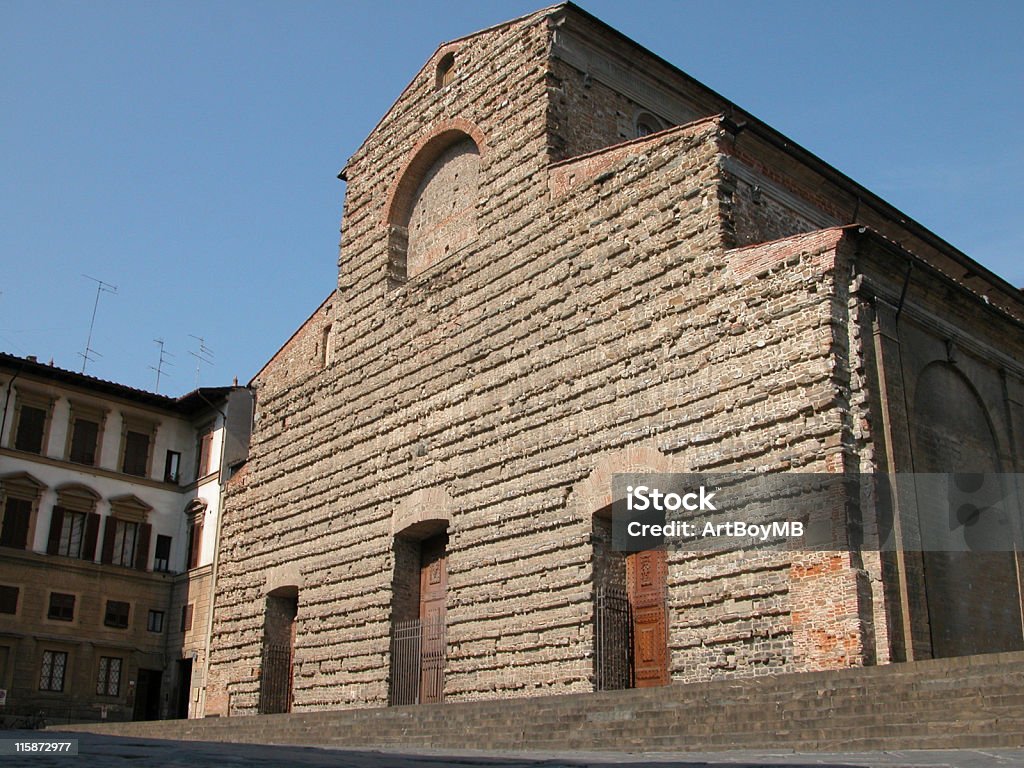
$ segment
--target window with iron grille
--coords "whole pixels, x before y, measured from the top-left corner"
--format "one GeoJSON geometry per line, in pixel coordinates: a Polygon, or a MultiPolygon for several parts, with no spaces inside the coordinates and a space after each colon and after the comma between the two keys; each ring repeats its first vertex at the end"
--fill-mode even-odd
{"type": "Polygon", "coordinates": [[[147,631],[159,633],[163,631],[164,619],[164,612],[149,609],[147,621],[147,631]]]}
{"type": "Polygon", "coordinates": [[[75,595],[70,594],[51,592],[50,596],[48,612],[48,618],[63,621],[72,621],[74,617],[75,595]]]}
{"type": "Polygon", "coordinates": [[[9,614],[16,614],[19,594],[19,588],[14,586],[0,585],[0,613],[9,614]]]}
{"type": "Polygon", "coordinates": [[[106,604],[106,609],[104,623],[106,626],[118,628],[125,628],[129,625],[130,604],[127,602],[108,600],[106,604]]]}
{"type": "Polygon", "coordinates": [[[67,652],[44,650],[42,658],[39,689],[43,691],[53,691],[58,692],[63,691],[68,657],[67,652]]]}
{"type": "Polygon", "coordinates": [[[115,657],[101,657],[99,666],[96,691],[97,695],[112,696],[118,696],[119,694],[122,666],[122,659],[115,657]]]}

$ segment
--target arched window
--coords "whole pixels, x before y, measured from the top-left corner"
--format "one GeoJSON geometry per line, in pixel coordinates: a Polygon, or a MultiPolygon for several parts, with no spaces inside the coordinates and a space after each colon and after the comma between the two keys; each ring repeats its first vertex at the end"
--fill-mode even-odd
{"type": "Polygon", "coordinates": [[[477,233],[477,212],[480,154],[477,142],[463,131],[448,130],[427,141],[409,164],[395,190],[389,216],[389,272],[393,282],[400,283],[423,272],[475,240],[477,233]]]}
{"type": "Polygon", "coordinates": [[[436,74],[436,89],[443,88],[455,80],[455,57],[453,52],[449,52],[442,57],[438,64],[436,74]]]}
{"type": "Polygon", "coordinates": [[[663,130],[667,127],[662,120],[649,112],[643,111],[636,116],[634,133],[636,138],[641,138],[663,130]]]}

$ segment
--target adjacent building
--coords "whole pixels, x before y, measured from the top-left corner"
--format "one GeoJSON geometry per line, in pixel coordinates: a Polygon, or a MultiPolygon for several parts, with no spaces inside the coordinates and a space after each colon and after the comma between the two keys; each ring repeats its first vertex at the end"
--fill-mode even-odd
{"type": "Polygon", "coordinates": [[[0,395],[3,399],[0,457],[0,685],[6,691],[5,714],[43,712],[48,721],[180,717],[201,714],[219,518],[225,482],[246,456],[251,418],[251,396],[245,387],[200,388],[178,399],[143,391],[0,353],[0,395]]]}

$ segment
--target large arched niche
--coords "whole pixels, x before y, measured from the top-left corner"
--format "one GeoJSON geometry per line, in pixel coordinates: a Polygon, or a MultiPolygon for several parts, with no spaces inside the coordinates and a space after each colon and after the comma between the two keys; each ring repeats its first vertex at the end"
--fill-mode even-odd
{"type": "Polygon", "coordinates": [[[476,239],[478,230],[477,208],[481,154],[484,148],[481,133],[472,124],[462,120],[450,122],[431,133],[417,144],[391,193],[387,211],[389,242],[389,276],[394,286],[420,274],[476,239]]]}
{"type": "MultiPolygon", "coordinates": [[[[924,551],[923,556],[924,586],[933,655],[938,658],[1023,649],[1021,603],[1014,552],[964,552],[924,551]]],[[[917,379],[913,402],[911,431],[914,471],[921,474],[970,473],[1000,473],[1002,469],[997,440],[988,409],[964,374],[953,365],[945,362],[934,362],[924,368],[917,379]]],[[[921,508],[921,526],[953,525],[952,521],[921,508]]],[[[972,525],[985,526],[992,522],[982,513],[972,525]]]]}

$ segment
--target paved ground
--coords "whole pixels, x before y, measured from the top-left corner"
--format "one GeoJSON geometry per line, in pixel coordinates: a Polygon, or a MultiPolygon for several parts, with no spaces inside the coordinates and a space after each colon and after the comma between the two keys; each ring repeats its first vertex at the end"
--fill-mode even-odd
{"type": "Polygon", "coordinates": [[[738,768],[814,766],[821,768],[1005,768],[1024,765],[1024,749],[1004,750],[914,751],[877,753],[796,754],[779,751],[715,753],[604,753],[512,752],[492,753],[479,751],[447,752],[428,750],[358,750],[133,739],[80,733],[0,731],[0,745],[12,739],[65,741],[78,738],[78,756],[53,754],[2,754],[0,766],[40,768],[208,768],[232,768],[239,766],[258,768],[442,768],[447,765],[462,768],[578,768],[606,766],[657,766],[661,768],[738,768]]]}

